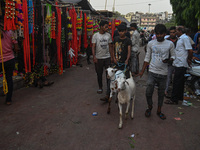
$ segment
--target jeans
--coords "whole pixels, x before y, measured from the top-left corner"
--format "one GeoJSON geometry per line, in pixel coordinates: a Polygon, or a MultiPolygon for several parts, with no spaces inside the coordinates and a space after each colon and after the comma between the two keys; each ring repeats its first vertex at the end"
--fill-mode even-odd
{"type": "MultiPolygon", "coordinates": [[[[104,67],[106,69],[110,66],[111,62],[111,59],[109,58],[105,58],[107,59],[98,59],[97,63],[95,63],[95,68],[97,75],[97,77],[99,88],[102,88],[103,86],[102,79],[103,71],[104,67]]],[[[110,95],[110,81],[111,80],[107,79],[107,72],[106,74],[107,89],[106,95],[110,95]]]]}
{"type": "Polygon", "coordinates": [[[146,97],[148,105],[151,106],[153,105],[152,97],[154,90],[155,84],[159,85],[158,86],[158,106],[162,107],[161,106],[163,105],[164,95],[165,88],[166,84],[167,75],[163,75],[157,74],[150,72],[149,73],[147,83],[146,93],[146,97]]]}
{"type": "MultiPolygon", "coordinates": [[[[14,67],[15,67],[15,61],[16,60],[12,59],[11,60],[4,62],[4,66],[6,78],[8,87],[8,92],[6,96],[6,102],[10,102],[12,101],[13,85],[13,79],[12,79],[14,67]]],[[[2,71],[2,63],[0,63],[0,71],[2,71]]]]}
{"type": "Polygon", "coordinates": [[[137,74],[139,73],[139,59],[138,52],[131,52],[131,60],[130,58],[131,64],[130,62],[131,66],[131,72],[137,74]]]}
{"type": "Polygon", "coordinates": [[[168,89],[170,84],[172,80],[172,75],[175,69],[175,67],[173,66],[168,66],[168,73],[167,78],[166,87],[165,91],[168,92],[168,89]]]}

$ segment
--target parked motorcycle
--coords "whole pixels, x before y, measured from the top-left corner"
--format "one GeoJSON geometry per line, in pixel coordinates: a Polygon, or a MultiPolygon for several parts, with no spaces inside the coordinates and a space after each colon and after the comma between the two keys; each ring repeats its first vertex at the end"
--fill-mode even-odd
{"type": "Polygon", "coordinates": [[[194,60],[191,67],[189,69],[188,67],[187,74],[185,74],[186,80],[186,85],[188,85],[196,94],[197,95],[199,96],[200,94],[200,61],[194,60]]]}

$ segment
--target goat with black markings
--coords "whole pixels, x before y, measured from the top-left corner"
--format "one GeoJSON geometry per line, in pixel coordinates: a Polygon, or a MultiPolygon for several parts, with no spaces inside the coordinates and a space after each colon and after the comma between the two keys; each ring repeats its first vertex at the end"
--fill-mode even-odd
{"type": "Polygon", "coordinates": [[[112,98],[112,95],[113,97],[114,93],[117,93],[117,89],[118,89],[117,85],[117,81],[116,79],[125,77],[124,73],[123,72],[123,71],[113,68],[110,67],[106,69],[107,73],[107,78],[110,79],[110,94],[108,102],[109,102],[107,113],[109,114],[110,112],[110,108],[111,110],[110,106],[112,98]]]}

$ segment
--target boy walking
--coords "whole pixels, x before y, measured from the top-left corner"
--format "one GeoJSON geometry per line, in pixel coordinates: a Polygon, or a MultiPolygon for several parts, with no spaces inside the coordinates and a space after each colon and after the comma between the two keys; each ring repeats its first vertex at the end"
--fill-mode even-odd
{"type": "MultiPolygon", "coordinates": [[[[125,25],[122,24],[118,26],[118,28],[119,36],[118,36],[114,38],[113,47],[114,57],[113,57],[115,65],[116,63],[116,68],[121,70],[125,70],[124,71],[128,68],[130,56],[131,54],[131,40],[127,37],[125,35],[127,28],[125,25]]],[[[129,71],[125,71],[127,72],[125,74],[128,79],[130,75],[129,76],[129,71]]]]}
{"type": "Polygon", "coordinates": [[[157,39],[155,40],[150,41],[147,46],[147,52],[145,57],[143,66],[142,71],[138,74],[141,78],[148,64],[150,63],[149,68],[149,72],[148,76],[146,92],[146,96],[148,107],[146,111],[145,110],[145,115],[146,117],[150,117],[153,106],[152,96],[154,91],[154,87],[157,82],[158,88],[158,103],[157,114],[162,120],[166,119],[166,116],[161,112],[161,108],[163,104],[165,88],[168,70],[168,66],[169,56],[170,54],[170,61],[173,61],[175,58],[174,45],[171,41],[163,39],[166,34],[167,29],[166,28],[163,24],[157,24],[155,27],[155,31],[157,39]]]}
{"type": "MultiPolygon", "coordinates": [[[[107,69],[111,63],[112,49],[111,50],[112,44],[112,39],[110,34],[108,33],[107,32],[109,23],[106,21],[101,21],[99,25],[100,25],[100,31],[94,34],[92,38],[92,47],[93,61],[95,65],[95,69],[97,74],[97,77],[99,88],[97,91],[98,94],[101,94],[103,91],[102,87],[103,87],[102,79],[103,71],[104,68],[107,69]]],[[[106,77],[107,83],[107,90],[106,95],[108,96],[110,93],[110,82],[106,77]]]]}

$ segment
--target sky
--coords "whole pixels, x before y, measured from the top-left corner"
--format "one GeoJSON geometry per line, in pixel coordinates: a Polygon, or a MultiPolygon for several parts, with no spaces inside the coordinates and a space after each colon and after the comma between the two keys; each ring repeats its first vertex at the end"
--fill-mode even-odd
{"type": "MultiPolygon", "coordinates": [[[[163,12],[168,11],[168,13],[172,13],[172,7],[170,4],[170,0],[115,0],[115,11],[117,11],[124,15],[125,15],[130,12],[134,12],[139,11],[144,13],[149,12],[149,5],[147,4],[151,4],[150,7],[150,12],[153,13],[163,12]]],[[[105,10],[105,8],[106,0],[88,0],[92,6],[95,10],[105,10]]],[[[107,0],[106,10],[112,11],[114,0],[107,0]]]]}

